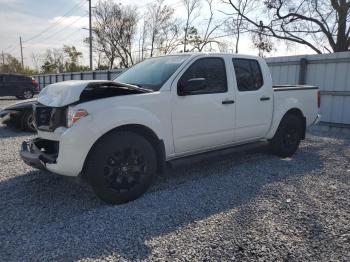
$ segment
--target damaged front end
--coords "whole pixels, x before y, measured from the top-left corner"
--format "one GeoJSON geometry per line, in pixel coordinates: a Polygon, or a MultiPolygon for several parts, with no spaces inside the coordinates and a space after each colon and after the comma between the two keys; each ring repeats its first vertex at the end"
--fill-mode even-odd
{"type": "Polygon", "coordinates": [[[59,141],[48,140],[39,138],[37,138],[27,142],[23,142],[21,148],[20,155],[23,161],[30,166],[40,169],[46,169],[46,164],[52,164],[56,163],[56,160],[58,156],[59,148],[59,141]]]}
{"type": "MultiPolygon", "coordinates": [[[[60,127],[69,128],[81,118],[86,116],[91,113],[84,109],[82,103],[89,102],[95,100],[127,95],[148,93],[153,91],[126,84],[109,81],[69,81],[53,84],[48,86],[38,95],[37,103],[33,105],[33,113],[35,125],[40,137],[28,142],[23,142],[20,155],[24,162],[29,165],[36,168],[43,169],[60,163],[55,163],[59,159],[60,149],[60,136],[48,134],[48,132],[53,132],[60,127]],[[57,141],[51,140],[53,136],[57,141]]],[[[65,150],[61,147],[62,155],[65,150]]]]}
{"type": "Polygon", "coordinates": [[[139,87],[134,85],[110,81],[94,80],[89,81],[85,80],[78,81],[71,80],[73,81],[67,81],[55,83],[48,86],[43,89],[40,93],[38,97],[38,102],[44,105],[51,107],[59,107],[86,102],[94,100],[118,96],[147,93],[153,92],[152,90],[139,87]]]}
{"type": "Polygon", "coordinates": [[[34,118],[35,124],[37,129],[43,131],[52,132],[57,128],[62,126],[66,126],[67,120],[67,112],[68,108],[67,106],[61,107],[51,107],[40,104],[37,104],[33,106],[34,118]]]}
{"type": "Polygon", "coordinates": [[[34,107],[34,116],[37,129],[43,131],[52,132],[59,127],[70,127],[69,108],[71,108],[78,104],[95,100],[113,97],[154,92],[151,90],[142,88],[132,85],[110,81],[68,81],[54,84],[46,87],[40,94],[38,98],[38,102],[34,107]]]}

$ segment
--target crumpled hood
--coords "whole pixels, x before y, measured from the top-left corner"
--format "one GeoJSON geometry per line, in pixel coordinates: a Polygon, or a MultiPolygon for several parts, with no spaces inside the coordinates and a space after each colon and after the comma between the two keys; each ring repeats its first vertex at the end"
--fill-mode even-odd
{"type": "Polygon", "coordinates": [[[0,108],[0,112],[2,110],[10,110],[14,109],[28,107],[26,106],[31,107],[37,100],[37,98],[30,98],[32,99],[23,100],[7,106],[1,109],[0,108]]]}
{"type": "Polygon", "coordinates": [[[65,81],[52,84],[45,87],[40,93],[37,100],[41,104],[52,107],[60,107],[68,105],[78,101],[82,92],[90,83],[99,82],[108,82],[110,81],[98,80],[72,80],[70,81],[65,81]]]}

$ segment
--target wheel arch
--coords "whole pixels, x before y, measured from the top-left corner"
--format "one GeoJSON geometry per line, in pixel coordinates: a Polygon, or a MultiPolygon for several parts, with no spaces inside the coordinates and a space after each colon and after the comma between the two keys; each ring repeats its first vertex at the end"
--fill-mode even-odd
{"type": "Polygon", "coordinates": [[[287,115],[293,115],[299,117],[302,121],[303,130],[302,131],[302,137],[303,141],[305,139],[306,129],[306,118],[302,112],[299,108],[292,108],[288,110],[284,115],[281,120],[281,122],[283,118],[287,115]]]}
{"type": "Polygon", "coordinates": [[[301,109],[297,107],[292,107],[290,108],[284,112],[279,112],[274,116],[273,120],[273,124],[266,137],[268,138],[266,139],[272,139],[276,133],[281,122],[285,117],[287,115],[294,115],[300,118],[301,119],[303,128],[302,133],[302,139],[305,139],[306,127],[306,118],[303,113],[301,109]]]}
{"type": "Polygon", "coordinates": [[[165,165],[165,148],[164,141],[158,137],[156,133],[150,128],[144,125],[138,124],[125,124],[112,129],[105,133],[95,141],[93,145],[91,147],[84,162],[83,170],[83,174],[85,173],[84,170],[86,166],[87,161],[89,161],[89,159],[90,155],[94,148],[103,138],[107,136],[111,133],[113,132],[126,131],[135,133],[145,138],[153,147],[156,153],[157,159],[157,172],[161,173],[164,169],[165,165]]]}

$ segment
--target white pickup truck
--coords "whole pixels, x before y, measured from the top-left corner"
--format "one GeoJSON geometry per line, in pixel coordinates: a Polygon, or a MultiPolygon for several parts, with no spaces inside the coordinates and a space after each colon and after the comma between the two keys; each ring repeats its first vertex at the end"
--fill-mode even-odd
{"type": "Polygon", "coordinates": [[[177,159],[222,149],[265,141],[270,144],[272,152],[281,157],[289,157],[294,154],[305,135],[306,128],[319,121],[320,96],[317,87],[309,86],[273,86],[268,66],[262,58],[243,55],[195,53],[188,53],[150,58],[132,67],[120,75],[113,81],[69,81],[52,84],[42,90],[34,107],[35,121],[39,136],[30,142],[23,142],[20,154],[23,160],[29,165],[67,176],[82,176],[89,182],[98,196],[107,203],[124,203],[135,199],[145,192],[158,172],[162,171],[165,163],[177,159]]]}

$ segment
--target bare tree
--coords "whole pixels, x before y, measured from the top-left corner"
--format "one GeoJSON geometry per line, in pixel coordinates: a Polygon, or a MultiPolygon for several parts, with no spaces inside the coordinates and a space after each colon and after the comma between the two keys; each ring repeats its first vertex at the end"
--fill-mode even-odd
{"type": "Polygon", "coordinates": [[[258,49],[258,55],[261,57],[265,57],[266,52],[267,53],[270,53],[273,49],[273,44],[270,38],[263,34],[264,32],[264,28],[260,27],[260,31],[257,33],[253,34],[252,39],[253,37],[253,42],[254,46],[258,49]]]}
{"type": "Polygon", "coordinates": [[[104,70],[109,69],[108,62],[104,54],[105,53],[99,52],[94,51],[94,59],[96,66],[96,70],[104,70]]]}
{"type": "Polygon", "coordinates": [[[137,22],[137,12],[135,8],[129,6],[125,6],[109,1],[99,1],[94,11],[94,22],[93,29],[95,45],[98,50],[104,53],[109,62],[109,68],[113,68],[114,63],[118,58],[119,62],[119,65],[123,67],[128,67],[133,64],[133,58],[131,48],[132,40],[135,34],[137,22]]]}
{"type": "Polygon", "coordinates": [[[31,55],[31,59],[34,66],[37,71],[41,70],[40,69],[40,65],[42,62],[42,56],[43,55],[39,54],[32,53],[31,55]]]}
{"type": "Polygon", "coordinates": [[[323,53],[324,51],[333,52],[348,51],[350,46],[350,25],[349,21],[350,11],[350,1],[344,0],[296,0],[292,1],[284,0],[267,0],[263,2],[262,12],[255,14],[255,18],[242,12],[242,8],[233,0],[222,0],[231,5],[235,11],[250,25],[250,29],[256,33],[262,32],[261,34],[265,36],[292,42],[307,46],[317,53],[323,53]]]}
{"type": "MultiPolygon", "coordinates": [[[[228,32],[232,34],[235,38],[235,53],[239,53],[239,43],[241,36],[241,34],[247,32],[247,23],[240,14],[248,15],[254,8],[256,5],[258,1],[256,0],[235,0],[234,2],[240,12],[235,12],[230,14],[231,18],[225,21],[225,25],[228,32]]],[[[223,13],[228,13],[223,11],[223,13]]]]}
{"type": "Polygon", "coordinates": [[[181,45],[181,41],[179,38],[181,30],[181,22],[177,19],[172,19],[166,24],[162,27],[161,32],[159,39],[159,48],[162,54],[168,54],[172,52],[178,47],[181,45]]]}
{"type": "Polygon", "coordinates": [[[174,9],[164,3],[164,0],[157,0],[148,6],[147,11],[147,17],[148,29],[150,36],[150,56],[153,56],[156,43],[159,42],[162,33],[167,32],[170,25],[172,24],[170,23],[174,13],[174,9]]]}
{"type": "Polygon", "coordinates": [[[184,39],[183,44],[184,46],[183,51],[185,52],[189,51],[187,50],[188,36],[189,30],[193,27],[192,24],[194,20],[198,17],[198,13],[195,12],[198,11],[200,7],[201,0],[182,0],[185,8],[186,10],[186,16],[184,32],[184,39]]]}
{"type": "Polygon", "coordinates": [[[64,53],[62,49],[56,48],[52,48],[54,49],[47,49],[44,54],[43,57],[43,64],[41,67],[42,72],[45,73],[60,73],[64,72],[65,67],[64,66],[64,53]]]}
{"type": "Polygon", "coordinates": [[[147,23],[146,19],[143,19],[142,23],[139,28],[139,39],[138,44],[139,48],[138,53],[138,60],[141,61],[144,59],[144,55],[146,42],[148,34],[147,29],[147,23]]]}
{"type": "Polygon", "coordinates": [[[214,21],[214,10],[213,8],[214,0],[205,0],[207,6],[209,11],[209,15],[208,19],[204,20],[203,20],[204,30],[201,34],[195,27],[190,28],[189,32],[190,38],[188,42],[189,43],[193,46],[193,50],[203,51],[204,47],[210,44],[214,43],[218,44],[220,42],[214,38],[212,38],[213,33],[221,27],[224,23],[224,21],[214,21]],[[205,20],[206,24],[204,24],[205,20]]]}

